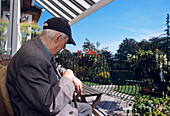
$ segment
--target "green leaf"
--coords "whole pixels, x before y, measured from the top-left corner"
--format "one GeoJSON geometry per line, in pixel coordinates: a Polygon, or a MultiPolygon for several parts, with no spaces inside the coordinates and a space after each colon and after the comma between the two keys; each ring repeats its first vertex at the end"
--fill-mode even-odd
{"type": "Polygon", "coordinates": [[[155,110],[152,114],[153,116],[157,116],[157,112],[156,114],[155,110]]]}
{"type": "Polygon", "coordinates": [[[152,112],[152,108],[148,106],[146,106],[146,112],[152,112]]]}
{"type": "Polygon", "coordinates": [[[156,106],[157,105],[156,100],[155,98],[153,101],[154,106],[156,106]]]}
{"type": "Polygon", "coordinates": [[[161,97],[160,99],[160,104],[163,104],[164,102],[164,101],[161,97]]]}

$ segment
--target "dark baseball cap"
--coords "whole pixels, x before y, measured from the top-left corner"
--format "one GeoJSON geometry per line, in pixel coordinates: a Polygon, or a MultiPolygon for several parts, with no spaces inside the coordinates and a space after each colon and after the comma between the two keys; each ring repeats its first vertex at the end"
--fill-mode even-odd
{"type": "Polygon", "coordinates": [[[73,39],[71,34],[71,30],[70,26],[66,20],[62,18],[56,17],[52,17],[54,18],[48,19],[45,23],[44,21],[43,29],[50,29],[65,33],[68,37],[69,39],[67,43],[67,44],[71,44],[76,45],[76,44],[73,39]]]}

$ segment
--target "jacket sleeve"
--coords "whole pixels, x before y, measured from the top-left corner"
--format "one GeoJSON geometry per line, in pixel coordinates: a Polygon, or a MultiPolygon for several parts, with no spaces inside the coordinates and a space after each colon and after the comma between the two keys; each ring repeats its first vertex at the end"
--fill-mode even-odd
{"type": "Polygon", "coordinates": [[[62,78],[58,81],[56,77],[56,74],[49,60],[39,56],[31,56],[29,59],[29,57],[25,59],[19,70],[19,71],[16,83],[16,88],[18,92],[26,104],[27,104],[32,108],[37,110],[45,114],[52,115],[56,114],[57,113],[65,107],[72,99],[73,93],[75,89],[73,82],[69,79],[64,77],[62,78]]]}

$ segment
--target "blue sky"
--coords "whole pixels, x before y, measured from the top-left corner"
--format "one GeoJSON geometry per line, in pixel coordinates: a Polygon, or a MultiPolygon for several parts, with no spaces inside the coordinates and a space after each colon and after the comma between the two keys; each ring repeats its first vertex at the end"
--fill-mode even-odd
{"type": "MultiPolygon", "coordinates": [[[[77,45],[75,46],[71,45],[67,45],[67,49],[71,51],[71,52],[75,52],[79,50],[82,50],[83,42],[84,44],[86,38],[88,38],[92,43],[96,44],[96,42],[100,42],[99,50],[100,49],[101,49],[108,46],[109,48],[108,50],[112,52],[112,53],[116,53],[116,49],[117,50],[120,43],[126,38],[132,38],[139,42],[143,39],[147,40],[152,37],[158,36],[161,34],[163,34],[166,27],[165,24],[167,13],[169,13],[170,15],[170,0],[116,0],[97,11],[75,24],[71,26],[72,32],[73,37],[77,45]]],[[[38,24],[42,27],[43,23],[43,22],[52,17],[54,16],[49,13],[49,12],[45,10],[38,24]]]]}

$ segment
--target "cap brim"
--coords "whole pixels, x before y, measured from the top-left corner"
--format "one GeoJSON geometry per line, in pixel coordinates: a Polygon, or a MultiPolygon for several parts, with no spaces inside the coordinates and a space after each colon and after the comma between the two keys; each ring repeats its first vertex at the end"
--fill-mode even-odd
{"type": "Polygon", "coordinates": [[[74,38],[70,37],[68,42],[66,43],[69,44],[73,44],[75,47],[76,44],[73,39],[74,38]]]}

